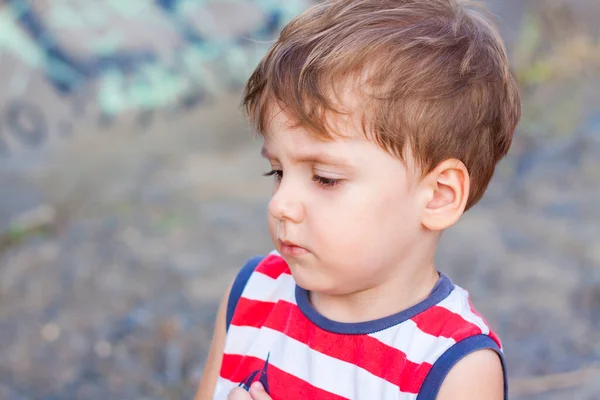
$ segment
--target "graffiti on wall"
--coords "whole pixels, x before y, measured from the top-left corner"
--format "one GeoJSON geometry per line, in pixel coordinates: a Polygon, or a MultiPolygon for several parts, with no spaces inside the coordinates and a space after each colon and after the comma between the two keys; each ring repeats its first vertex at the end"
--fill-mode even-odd
{"type": "Polygon", "coordinates": [[[185,112],[203,104],[219,92],[239,88],[282,26],[306,6],[303,1],[242,0],[92,0],[0,0],[0,60],[11,59],[11,64],[0,63],[0,73],[5,83],[3,96],[0,100],[0,155],[10,155],[9,141],[31,149],[42,146],[49,134],[71,132],[73,120],[84,115],[91,105],[97,111],[97,123],[107,125],[126,112],[134,112],[140,125],[150,124],[154,113],[166,110],[185,112]],[[38,93],[39,80],[31,79],[39,76],[58,100],[69,104],[69,113],[58,120],[52,112],[52,101],[41,99],[38,93]]]}

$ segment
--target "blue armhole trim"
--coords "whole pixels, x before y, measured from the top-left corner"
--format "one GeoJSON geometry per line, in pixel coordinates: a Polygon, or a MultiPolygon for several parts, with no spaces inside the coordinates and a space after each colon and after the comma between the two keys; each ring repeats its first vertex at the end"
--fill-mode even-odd
{"type": "Polygon", "coordinates": [[[481,349],[490,349],[496,351],[501,360],[504,377],[504,399],[508,400],[508,388],[507,371],[503,354],[496,342],[487,335],[481,334],[463,340],[455,344],[446,351],[434,364],[425,379],[416,400],[435,400],[437,396],[443,381],[451,369],[456,363],[469,354],[481,349]]]}
{"type": "Polygon", "coordinates": [[[252,273],[263,258],[262,256],[257,256],[250,259],[242,268],[236,277],[233,283],[228,300],[226,314],[226,331],[228,331],[230,325],[238,302],[247,283],[252,273]]]}

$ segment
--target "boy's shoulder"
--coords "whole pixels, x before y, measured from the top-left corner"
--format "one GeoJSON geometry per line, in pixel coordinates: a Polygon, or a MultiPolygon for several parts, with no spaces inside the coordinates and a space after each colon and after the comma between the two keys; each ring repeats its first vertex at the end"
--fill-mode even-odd
{"type": "MultiPolygon", "coordinates": [[[[446,297],[433,306],[412,318],[417,324],[432,325],[439,327],[438,335],[454,339],[454,341],[458,342],[469,337],[477,335],[485,335],[490,337],[497,345],[501,350],[502,346],[500,340],[497,335],[493,332],[485,318],[477,311],[472,302],[468,291],[455,283],[451,283],[452,289],[446,297]]],[[[448,277],[442,274],[444,278],[451,282],[448,277]]]]}

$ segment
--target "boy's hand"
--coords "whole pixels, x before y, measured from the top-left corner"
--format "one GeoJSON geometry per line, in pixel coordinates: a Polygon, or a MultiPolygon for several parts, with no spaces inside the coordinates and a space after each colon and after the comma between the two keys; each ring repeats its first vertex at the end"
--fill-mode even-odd
{"type": "Polygon", "coordinates": [[[250,392],[248,392],[243,389],[238,387],[233,389],[229,394],[227,398],[229,400],[273,400],[265,391],[263,387],[259,382],[256,382],[250,386],[250,392]]]}

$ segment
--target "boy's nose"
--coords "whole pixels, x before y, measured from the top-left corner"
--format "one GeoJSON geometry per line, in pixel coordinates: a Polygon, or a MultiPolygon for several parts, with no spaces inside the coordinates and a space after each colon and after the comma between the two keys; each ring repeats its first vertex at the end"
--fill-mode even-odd
{"type": "Polygon", "coordinates": [[[303,220],[305,213],[303,202],[301,200],[299,190],[294,190],[291,185],[287,185],[282,181],[270,200],[268,208],[271,215],[278,220],[289,220],[298,223],[303,220]]]}

